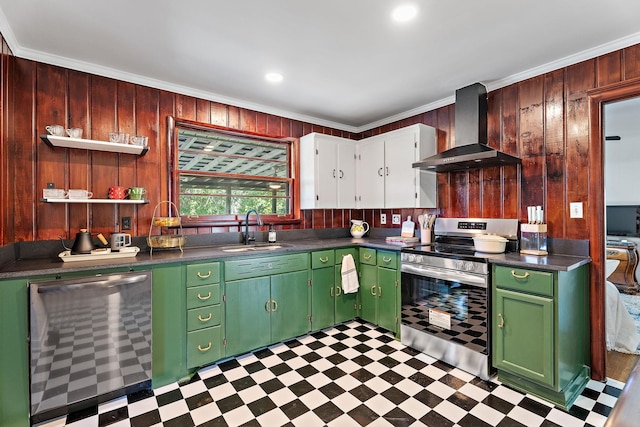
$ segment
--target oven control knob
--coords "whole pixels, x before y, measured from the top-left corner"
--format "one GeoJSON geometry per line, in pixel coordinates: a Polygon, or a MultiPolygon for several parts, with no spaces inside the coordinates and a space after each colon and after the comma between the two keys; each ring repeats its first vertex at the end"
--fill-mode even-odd
{"type": "Polygon", "coordinates": [[[467,271],[473,271],[475,268],[474,264],[471,262],[469,262],[465,264],[464,269],[467,271]]]}
{"type": "Polygon", "coordinates": [[[420,255],[416,255],[416,257],[415,262],[418,263],[422,263],[423,259],[422,261],[422,256],[420,255]]]}
{"type": "Polygon", "coordinates": [[[454,264],[454,268],[458,270],[463,270],[464,268],[464,262],[462,261],[455,261],[454,264]]]}

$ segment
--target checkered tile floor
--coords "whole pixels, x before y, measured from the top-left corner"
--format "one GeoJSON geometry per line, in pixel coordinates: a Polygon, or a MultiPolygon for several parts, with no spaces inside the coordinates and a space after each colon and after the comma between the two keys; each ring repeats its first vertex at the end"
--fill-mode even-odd
{"type": "Polygon", "coordinates": [[[415,351],[394,340],[390,334],[367,323],[353,321],[232,359],[203,369],[187,384],[172,384],[153,391],[139,392],[63,418],[42,423],[37,427],[70,426],[221,426],[419,426],[603,426],[625,383],[610,380],[603,384],[592,380],[568,413],[536,398],[503,386],[497,380],[485,381],[415,351]]]}

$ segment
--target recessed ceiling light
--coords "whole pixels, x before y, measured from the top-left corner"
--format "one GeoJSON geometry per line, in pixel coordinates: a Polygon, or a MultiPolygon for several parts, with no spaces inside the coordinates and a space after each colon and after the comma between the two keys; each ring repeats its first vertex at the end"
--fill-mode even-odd
{"type": "Polygon", "coordinates": [[[398,22],[405,22],[409,21],[414,18],[417,14],[417,8],[412,5],[403,5],[397,7],[393,10],[392,15],[393,19],[398,22]]]}
{"type": "Polygon", "coordinates": [[[282,81],[283,79],[283,75],[279,73],[273,72],[271,73],[267,73],[265,76],[265,80],[272,83],[278,83],[282,81]]]}

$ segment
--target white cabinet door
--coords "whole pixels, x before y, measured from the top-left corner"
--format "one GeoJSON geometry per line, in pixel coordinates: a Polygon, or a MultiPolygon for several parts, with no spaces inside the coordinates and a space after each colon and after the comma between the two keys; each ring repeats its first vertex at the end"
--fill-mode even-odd
{"type": "Polygon", "coordinates": [[[386,135],[385,142],[385,203],[384,207],[389,208],[415,207],[417,195],[416,192],[416,180],[417,176],[416,171],[411,165],[416,161],[417,144],[417,136],[415,130],[411,128],[402,129],[386,135]]]}
{"type": "Polygon", "coordinates": [[[380,208],[384,207],[385,193],[384,162],[384,147],[385,141],[383,135],[379,135],[359,141],[357,148],[357,177],[356,181],[357,201],[358,208],[380,208]]]}
{"type": "Polygon", "coordinates": [[[337,178],[337,207],[342,208],[356,208],[356,141],[346,140],[344,141],[339,141],[336,146],[337,170],[336,176],[337,178]]]}
{"type": "Polygon", "coordinates": [[[300,141],[300,204],[302,209],[325,208],[355,208],[355,142],[348,139],[315,133],[311,133],[302,137],[300,141]]]}

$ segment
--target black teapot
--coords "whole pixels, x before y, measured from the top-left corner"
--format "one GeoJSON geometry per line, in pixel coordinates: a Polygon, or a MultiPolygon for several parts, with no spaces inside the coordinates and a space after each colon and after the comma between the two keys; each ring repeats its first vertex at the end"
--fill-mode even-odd
{"type": "MultiPolygon", "coordinates": [[[[67,250],[69,250],[71,255],[86,254],[90,254],[95,248],[92,240],[92,236],[90,232],[86,229],[81,229],[76,235],[75,240],[71,249],[65,246],[61,236],[59,237],[63,244],[63,247],[67,250]]],[[[107,245],[108,243],[102,234],[98,234],[98,238],[100,239],[103,244],[107,245]]]]}

